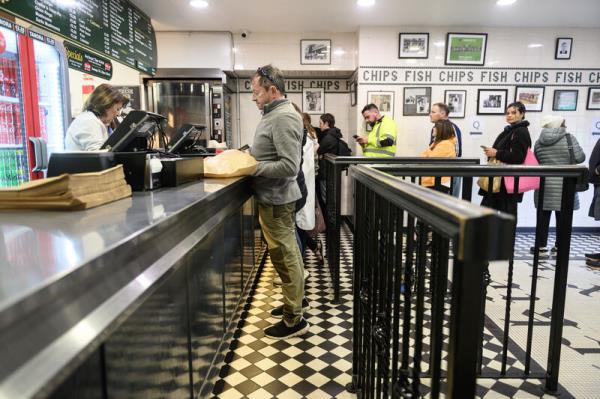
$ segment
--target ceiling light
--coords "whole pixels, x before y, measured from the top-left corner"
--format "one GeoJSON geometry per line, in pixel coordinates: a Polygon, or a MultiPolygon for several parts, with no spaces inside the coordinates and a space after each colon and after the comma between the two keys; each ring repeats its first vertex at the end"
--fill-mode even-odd
{"type": "Polygon", "coordinates": [[[204,0],[190,0],[190,6],[197,8],[205,8],[209,6],[208,1],[204,0]]]}
{"type": "Polygon", "coordinates": [[[500,6],[506,6],[514,4],[517,0],[497,0],[496,4],[500,6]]]}
{"type": "Polygon", "coordinates": [[[357,0],[357,5],[363,7],[369,7],[374,5],[375,4],[375,0],[357,0]]]}

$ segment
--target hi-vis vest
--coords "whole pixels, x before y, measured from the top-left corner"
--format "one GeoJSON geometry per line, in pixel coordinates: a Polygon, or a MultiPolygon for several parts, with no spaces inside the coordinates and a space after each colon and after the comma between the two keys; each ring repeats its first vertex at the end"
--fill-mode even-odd
{"type": "Polygon", "coordinates": [[[373,127],[368,136],[368,143],[363,149],[364,156],[369,157],[383,157],[388,156],[392,157],[395,156],[396,150],[396,125],[394,120],[384,115],[373,127]],[[380,141],[385,139],[390,137],[393,141],[393,145],[384,147],[379,146],[380,141]]]}

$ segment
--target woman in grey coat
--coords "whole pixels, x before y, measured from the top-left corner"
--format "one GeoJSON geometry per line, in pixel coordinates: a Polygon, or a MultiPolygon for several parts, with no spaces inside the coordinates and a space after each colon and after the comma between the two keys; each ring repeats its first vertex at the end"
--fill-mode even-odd
{"type": "MultiPolygon", "coordinates": [[[[580,163],[585,160],[585,154],[574,135],[567,133],[564,118],[560,116],[550,115],[546,115],[541,119],[542,130],[539,138],[536,142],[534,148],[535,155],[541,165],[567,165],[571,164],[571,160],[567,135],[570,136],[575,162],[580,163]]],[[[541,225],[541,232],[539,253],[542,255],[547,255],[547,244],[550,219],[553,210],[555,213],[556,222],[558,230],[562,196],[563,179],[558,177],[554,178],[549,177],[545,179],[542,218],[539,222],[541,225]]],[[[579,209],[579,201],[577,193],[575,195],[574,210],[579,209]]],[[[539,193],[536,189],[534,196],[536,209],[538,206],[538,199],[539,193]]],[[[557,244],[551,250],[552,254],[556,253],[557,244]]],[[[535,247],[531,247],[531,253],[535,253],[535,247]]]]}

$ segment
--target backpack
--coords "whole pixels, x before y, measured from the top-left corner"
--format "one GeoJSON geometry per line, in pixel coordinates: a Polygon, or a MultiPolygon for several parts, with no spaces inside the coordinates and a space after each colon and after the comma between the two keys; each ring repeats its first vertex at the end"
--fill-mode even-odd
{"type": "Polygon", "coordinates": [[[344,140],[340,139],[338,139],[338,148],[337,155],[340,156],[349,156],[353,153],[352,152],[348,145],[344,140]]]}

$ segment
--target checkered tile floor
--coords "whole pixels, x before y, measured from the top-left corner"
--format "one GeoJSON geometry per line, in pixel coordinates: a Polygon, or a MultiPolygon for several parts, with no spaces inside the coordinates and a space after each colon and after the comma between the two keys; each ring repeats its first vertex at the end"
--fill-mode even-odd
{"type": "MultiPolygon", "coordinates": [[[[310,273],[306,288],[306,295],[312,305],[305,315],[311,326],[307,335],[286,341],[276,341],[264,337],[263,329],[279,320],[270,317],[270,309],[281,304],[281,290],[271,284],[276,273],[268,260],[260,271],[226,357],[213,391],[214,398],[355,398],[343,388],[351,380],[352,344],[352,302],[351,287],[352,235],[344,230],[341,245],[341,280],[342,304],[332,305],[332,293],[328,268],[319,266],[309,250],[305,267],[310,273]]],[[[600,237],[589,234],[574,234],[571,247],[572,259],[570,268],[560,375],[559,381],[561,398],[596,398],[600,389],[600,311],[597,304],[600,297],[600,271],[589,271],[584,262],[577,260],[579,253],[598,252],[600,237]]],[[[531,281],[531,256],[528,252],[533,236],[526,233],[517,235],[517,248],[515,260],[510,333],[508,371],[523,371],[522,359],[525,346],[528,300],[523,300],[527,295],[531,281]]],[[[495,262],[490,265],[492,281],[488,289],[483,355],[483,371],[499,371],[504,321],[504,302],[506,291],[506,262],[495,262]]],[[[547,355],[548,321],[555,260],[551,258],[541,262],[538,283],[534,344],[532,352],[532,371],[539,371],[546,363],[547,355]]],[[[477,396],[487,398],[528,398],[551,397],[541,391],[542,382],[538,380],[505,379],[501,380],[479,378],[477,396]]]]}

